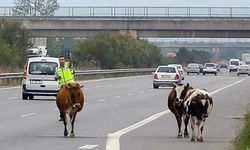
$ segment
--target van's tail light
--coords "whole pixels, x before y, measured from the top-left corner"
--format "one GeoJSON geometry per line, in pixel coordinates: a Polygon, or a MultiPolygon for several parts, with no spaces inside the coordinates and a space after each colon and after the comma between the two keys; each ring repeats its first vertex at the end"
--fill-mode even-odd
{"type": "Polygon", "coordinates": [[[22,87],[23,90],[26,90],[26,84],[23,84],[22,87]]]}
{"type": "Polygon", "coordinates": [[[180,78],[181,77],[177,74],[176,73],[175,80],[179,80],[180,78]]]}
{"type": "Polygon", "coordinates": [[[24,69],[23,76],[25,80],[27,76],[27,62],[24,67],[24,69]]]}
{"type": "Polygon", "coordinates": [[[156,74],[154,74],[154,79],[158,79],[158,75],[156,74]]]}

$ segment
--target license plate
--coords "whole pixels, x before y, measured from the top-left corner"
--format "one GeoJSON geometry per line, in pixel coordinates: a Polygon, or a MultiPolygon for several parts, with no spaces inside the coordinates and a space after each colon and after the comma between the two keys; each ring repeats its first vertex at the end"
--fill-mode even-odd
{"type": "Polygon", "coordinates": [[[42,84],[44,82],[40,81],[31,80],[30,83],[31,84],[42,84]]]}
{"type": "Polygon", "coordinates": [[[170,78],[172,76],[166,75],[162,75],[162,78],[170,78]]]}

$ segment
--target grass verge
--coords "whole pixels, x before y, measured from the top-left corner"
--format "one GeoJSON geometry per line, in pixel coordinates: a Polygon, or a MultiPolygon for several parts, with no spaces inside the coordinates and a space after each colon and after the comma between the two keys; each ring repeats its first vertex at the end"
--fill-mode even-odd
{"type": "Polygon", "coordinates": [[[250,150],[250,112],[248,112],[245,116],[245,124],[240,136],[239,136],[235,142],[235,150],[250,150]]]}

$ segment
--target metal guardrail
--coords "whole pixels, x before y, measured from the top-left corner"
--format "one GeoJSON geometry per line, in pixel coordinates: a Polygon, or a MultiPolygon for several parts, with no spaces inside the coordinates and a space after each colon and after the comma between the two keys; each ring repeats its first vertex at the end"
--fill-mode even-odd
{"type": "MultiPolygon", "coordinates": [[[[206,17],[210,18],[217,17],[234,18],[241,17],[250,17],[250,7],[80,7],[82,6],[76,7],[67,7],[59,7],[59,9],[55,11],[54,17],[66,17],[70,18],[79,17],[104,17],[102,18],[109,17],[146,17],[144,18],[151,17],[187,17],[185,18],[194,17],[206,17]]],[[[0,16],[18,16],[13,13],[13,7],[0,7],[0,16]]],[[[27,17],[34,17],[33,13],[26,16],[27,17]]],[[[39,17],[39,13],[35,15],[39,17]]]]}
{"type": "MultiPolygon", "coordinates": [[[[99,75],[102,76],[110,74],[117,74],[134,73],[150,73],[154,71],[156,69],[154,68],[140,68],[136,69],[118,69],[100,70],[88,70],[80,71],[82,70],[75,71],[75,75],[77,79],[87,76],[95,76],[99,75]]],[[[11,81],[15,82],[19,82],[21,81],[23,77],[23,73],[0,73],[0,86],[3,83],[11,81]]]]}

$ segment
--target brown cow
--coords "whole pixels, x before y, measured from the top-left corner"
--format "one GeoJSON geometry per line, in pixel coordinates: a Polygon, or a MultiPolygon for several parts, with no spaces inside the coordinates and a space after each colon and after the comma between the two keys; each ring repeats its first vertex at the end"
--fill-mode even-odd
{"type": "Polygon", "coordinates": [[[65,128],[64,131],[64,136],[66,136],[68,135],[67,126],[67,122],[71,122],[72,127],[71,130],[71,137],[73,137],[75,136],[74,131],[74,123],[77,112],[81,111],[83,107],[84,101],[84,96],[80,85],[76,83],[68,83],[63,85],[62,85],[59,91],[56,99],[56,103],[59,110],[61,114],[65,128]]]}
{"type": "Polygon", "coordinates": [[[181,84],[173,84],[175,85],[170,93],[168,97],[168,107],[170,110],[175,116],[177,121],[178,127],[178,133],[177,137],[181,138],[182,136],[181,125],[182,127],[182,117],[185,125],[184,133],[184,137],[187,138],[189,137],[189,133],[188,132],[187,127],[189,120],[189,116],[185,115],[185,113],[182,100],[184,99],[187,94],[188,90],[193,89],[187,82],[187,85],[181,84]]]}

